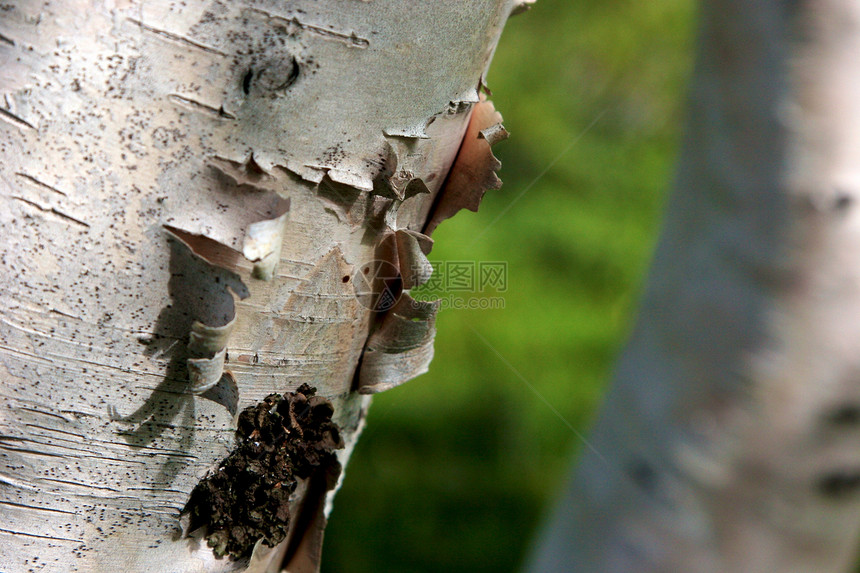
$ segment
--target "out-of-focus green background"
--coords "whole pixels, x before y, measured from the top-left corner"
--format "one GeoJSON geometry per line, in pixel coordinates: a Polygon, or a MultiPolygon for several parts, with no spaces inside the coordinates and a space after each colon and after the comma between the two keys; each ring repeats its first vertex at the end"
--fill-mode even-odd
{"type": "Polygon", "coordinates": [[[460,298],[502,296],[505,308],[492,310],[443,310],[437,319],[436,357],[430,373],[375,398],[366,429],[349,464],[326,537],[323,572],[517,572],[583,441],[566,424],[586,434],[611,372],[612,362],[629,331],[656,236],[681,134],[687,80],[691,71],[695,11],[691,0],[632,1],[578,0],[540,0],[531,11],[509,20],[488,77],[493,100],[512,136],[494,148],[502,163],[503,189],[487,193],[478,214],[464,211],[438,228],[432,261],[507,261],[507,291],[457,294],[460,298]]]}

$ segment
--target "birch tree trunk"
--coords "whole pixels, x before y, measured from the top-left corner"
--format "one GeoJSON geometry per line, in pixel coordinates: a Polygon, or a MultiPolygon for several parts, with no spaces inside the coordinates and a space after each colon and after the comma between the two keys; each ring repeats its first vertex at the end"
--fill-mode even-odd
{"type": "Polygon", "coordinates": [[[617,367],[614,383],[594,428],[570,485],[529,571],[827,572],[853,570],[860,523],[860,250],[860,3],[849,0],[798,2],[703,1],[698,60],[694,74],[689,124],[674,192],[637,325],[617,367]]]}
{"type": "Polygon", "coordinates": [[[490,144],[505,136],[498,113],[478,93],[506,17],[527,3],[513,0],[406,2],[132,1],[39,3],[14,0],[0,5],[0,294],[0,563],[6,573],[30,571],[87,572],[312,571],[318,568],[320,542],[336,479],[360,431],[370,395],[423,373],[432,355],[434,304],[414,302],[405,291],[427,279],[432,228],[463,207],[475,209],[485,189],[498,185],[490,144]]]}

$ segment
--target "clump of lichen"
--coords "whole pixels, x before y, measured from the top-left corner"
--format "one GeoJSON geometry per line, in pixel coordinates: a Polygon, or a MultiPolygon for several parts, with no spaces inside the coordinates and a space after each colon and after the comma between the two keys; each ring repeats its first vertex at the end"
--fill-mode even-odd
{"type": "Polygon", "coordinates": [[[279,394],[271,394],[258,404],[247,408],[238,416],[237,447],[219,466],[217,470],[202,480],[193,491],[184,512],[189,513],[191,530],[206,526],[206,540],[218,557],[229,555],[234,558],[248,557],[259,538],[269,546],[274,546],[285,539],[290,523],[290,495],[295,491],[298,478],[306,478],[323,471],[329,488],[333,487],[341,468],[333,451],[344,446],[337,427],[331,420],[334,408],[327,399],[314,395],[316,390],[304,383],[298,390],[283,397],[279,394]]]}

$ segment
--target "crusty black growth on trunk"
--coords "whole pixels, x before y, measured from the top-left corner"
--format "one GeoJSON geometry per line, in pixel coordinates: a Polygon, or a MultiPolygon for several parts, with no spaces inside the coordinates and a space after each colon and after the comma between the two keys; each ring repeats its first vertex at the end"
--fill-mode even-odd
{"type": "Polygon", "coordinates": [[[239,416],[237,434],[238,446],[221,464],[216,471],[202,480],[194,489],[184,511],[191,514],[191,531],[205,525],[207,541],[218,556],[229,555],[234,558],[248,557],[259,538],[271,547],[284,540],[289,529],[290,515],[290,496],[295,491],[298,478],[306,479],[316,472],[326,472],[328,488],[334,486],[341,468],[333,451],[344,446],[338,428],[331,420],[334,408],[327,399],[314,395],[316,390],[305,384],[282,398],[280,394],[271,394],[258,404],[245,409],[239,416]]]}

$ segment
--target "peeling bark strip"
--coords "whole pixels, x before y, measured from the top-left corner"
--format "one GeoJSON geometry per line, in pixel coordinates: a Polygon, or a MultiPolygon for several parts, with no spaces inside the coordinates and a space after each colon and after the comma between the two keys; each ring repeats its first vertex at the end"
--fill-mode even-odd
{"type": "Polygon", "coordinates": [[[211,327],[199,322],[193,322],[188,347],[192,356],[187,362],[190,386],[189,391],[195,394],[201,394],[211,389],[219,382],[223,373],[229,337],[235,323],[235,318],[223,326],[211,327]]]}
{"type": "Polygon", "coordinates": [[[441,222],[451,217],[463,208],[476,212],[486,190],[501,188],[501,182],[496,173],[502,164],[492,153],[491,146],[508,137],[508,133],[501,124],[502,116],[495,109],[491,101],[484,100],[482,93],[482,101],[475,105],[466,133],[443,190],[424,230],[429,236],[441,222]]]}
{"type": "Polygon", "coordinates": [[[425,302],[416,300],[404,292],[398,301],[384,317],[379,327],[368,340],[362,359],[358,382],[358,391],[363,394],[372,394],[393,388],[427,371],[434,354],[433,341],[435,334],[435,317],[438,310],[438,301],[425,302]]]}
{"type": "Polygon", "coordinates": [[[393,388],[426,372],[434,354],[435,318],[439,308],[438,301],[423,302],[415,300],[405,291],[425,283],[431,276],[433,268],[426,256],[432,247],[433,240],[425,234],[407,230],[399,230],[384,237],[376,255],[384,258],[378,262],[392,269],[396,274],[392,292],[391,278],[385,277],[380,286],[386,290],[377,294],[371,307],[380,311],[380,299],[385,301],[382,315],[367,341],[360,366],[357,391],[362,394],[372,394],[393,388]],[[385,294],[391,298],[384,299],[385,294]]]}
{"type": "Polygon", "coordinates": [[[259,540],[271,548],[286,539],[290,526],[291,507],[297,502],[292,498],[299,479],[310,479],[317,474],[324,476],[327,491],[334,487],[340,472],[340,464],[333,452],[345,446],[336,425],[331,422],[333,407],[328,400],[315,395],[315,389],[303,384],[297,391],[282,398],[279,394],[268,395],[260,404],[246,408],[238,417],[237,445],[228,457],[219,464],[217,470],[203,479],[194,489],[184,511],[190,515],[189,529],[206,528],[205,538],[217,557],[248,558],[259,540]]]}
{"type": "Polygon", "coordinates": [[[430,278],[433,271],[432,265],[426,256],[430,252],[433,242],[431,238],[421,233],[407,230],[398,230],[395,235],[398,264],[402,278],[403,288],[407,290],[425,284],[430,278]]]}
{"type": "Polygon", "coordinates": [[[478,92],[505,21],[522,0],[455,0],[370,2],[166,0],[110,2],[63,0],[46,4],[7,2],[0,18],[0,322],[0,523],[0,565],[6,573],[28,572],[36,556],[52,571],[99,573],[142,571],[149,573],[264,572],[317,569],[322,530],[333,493],[313,480],[300,482],[293,493],[299,527],[274,549],[260,543],[240,560],[217,559],[209,545],[174,535],[191,490],[235,448],[235,412],[310,383],[330,402],[347,447],[336,455],[345,464],[370,400],[359,394],[396,385],[424,371],[432,355],[433,309],[402,306],[381,314],[361,304],[351,277],[374,258],[377,244],[390,237],[395,280],[408,288],[428,279],[430,238],[421,233],[435,204],[447,205],[466,189],[445,184],[458,153],[495,138],[493,132],[463,138],[472,117],[481,118],[478,92]]]}

